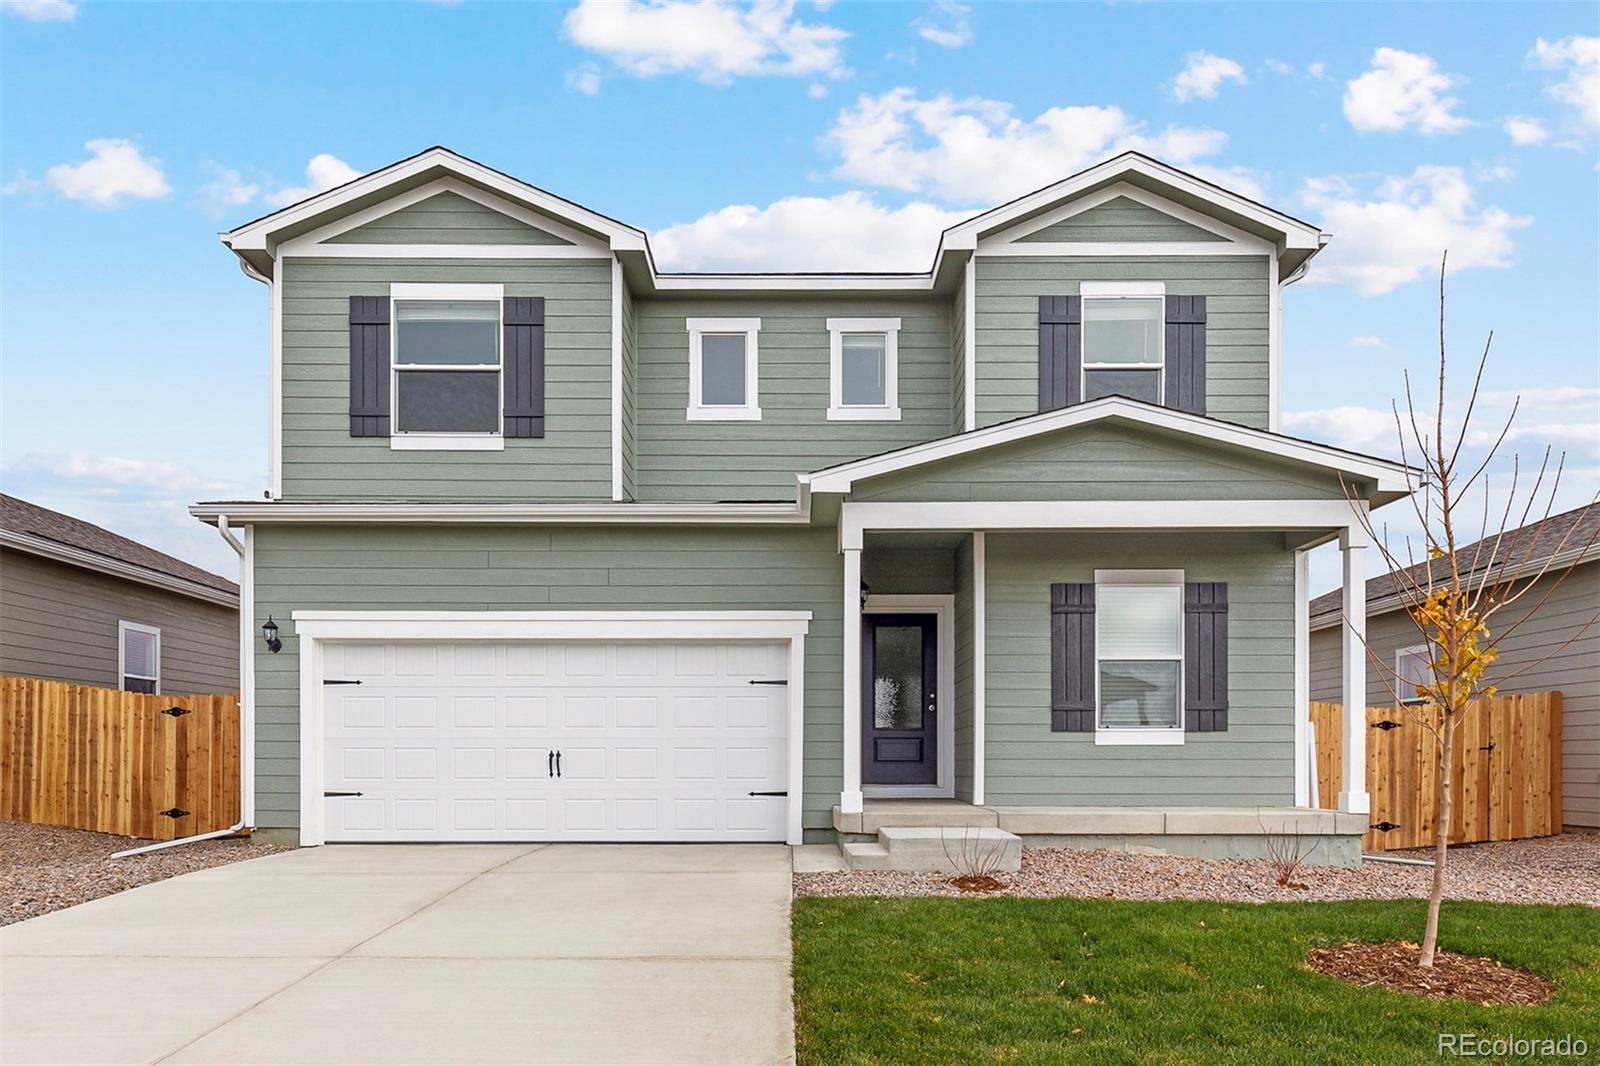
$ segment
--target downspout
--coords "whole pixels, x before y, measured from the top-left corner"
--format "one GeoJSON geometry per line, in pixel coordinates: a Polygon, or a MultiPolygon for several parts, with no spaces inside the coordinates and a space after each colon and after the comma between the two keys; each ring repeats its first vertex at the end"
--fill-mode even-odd
{"type": "Polygon", "coordinates": [[[239,615],[240,619],[240,675],[241,683],[239,725],[240,735],[240,820],[228,828],[152,844],[114,853],[111,858],[130,857],[200,841],[236,835],[246,829],[252,819],[253,752],[250,746],[253,720],[253,692],[250,685],[245,685],[247,657],[253,654],[253,575],[245,573],[251,561],[246,546],[231,531],[226,515],[218,515],[217,529],[222,538],[241,558],[241,571],[239,615]]]}

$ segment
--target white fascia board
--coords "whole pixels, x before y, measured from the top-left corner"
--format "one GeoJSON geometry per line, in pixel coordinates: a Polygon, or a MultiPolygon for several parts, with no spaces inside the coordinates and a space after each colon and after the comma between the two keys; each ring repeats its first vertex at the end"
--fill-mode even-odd
{"type": "Polygon", "coordinates": [[[1380,491],[1410,492],[1419,485],[1419,473],[1398,463],[1346,453],[1339,450],[1196,415],[1113,398],[1106,398],[1004,423],[799,476],[800,483],[812,492],[848,493],[855,482],[1093,422],[1114,418],[1160,429],[1192,434],[1205,440],[1237,446],[1269,456],[1297,461],[1374,481],[1380,491]]]}
{"type": "Polygon", "coordinates": [[[334,522],[355,523],[551,524],[556,525],[671,524],[809,524],[809,509],[795,503],[669,504],[501,504],[421,503],[333,503],[231,502],[191,506],[190,514],[212,524],[224,513],[231,521],[261,524],[334,522]]]}
{"type": "Polygon", "coordinates": [[[107,575],[227,607],[239,607],[238,593],[231,593],[179,577],[162,573],[149,568],[29,534],[10,531],[0,531],[0,546],[107,575]]]}
{"type": "Polygon", "coordinates": [[[927,292],[933,289],[933,275],[928,273],[898,275],[820,275],[656,275],[654,281],[657,291],[705,293],[779,290],[812,292],[891,291],[927,292]]]}
{"type": "Polygon", "coordinates": [[[291,613],[298,636],[320,639],[407,640],[675,640],[767,641],[804,636],[812,618],[810,611],[360,611],[312,610],[291,613]]]}

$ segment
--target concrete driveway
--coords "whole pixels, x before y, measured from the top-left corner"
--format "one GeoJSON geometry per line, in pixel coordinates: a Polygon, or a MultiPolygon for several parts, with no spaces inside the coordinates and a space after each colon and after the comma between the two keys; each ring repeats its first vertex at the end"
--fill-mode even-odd
{"type": "Polygon", "coordinates": [[[793,1061],[789,931],[791,853],[781,845],[387,845],[322,847],[258,859],[157,883],[0,929],[0,1061],[7,1063],[780,1063],[793,1061]]]}

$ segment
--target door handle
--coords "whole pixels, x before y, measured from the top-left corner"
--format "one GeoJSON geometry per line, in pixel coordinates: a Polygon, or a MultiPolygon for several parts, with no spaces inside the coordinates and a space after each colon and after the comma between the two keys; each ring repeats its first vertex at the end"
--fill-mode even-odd
{"type": "Polygon", "coordinates": [[[554,764],[555,752],[552,750],[547,753],[547,776],[554,778],[554,764]]]}
{"type": "Polygon", "coordinates": [[[558,778],[562,776],[561,769],[561,753],[559,750],[555,752],[555,767],[556,777],[558,778]]]}

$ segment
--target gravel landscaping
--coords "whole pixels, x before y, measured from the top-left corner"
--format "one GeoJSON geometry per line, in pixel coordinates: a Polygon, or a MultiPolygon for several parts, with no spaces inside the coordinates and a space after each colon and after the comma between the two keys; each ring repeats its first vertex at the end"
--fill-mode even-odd
{"type": "Polygon", "coordinates": [[[242,838],[209,840],[124,859],[111,859],[112,854],[150,841],[87,831],[0,820],[0,927],[173,876],[283,851],[290,847],[242,838]]]}
{"type": "MultiPolygon", "coordinates": [[[[1265,860],[1205,860],[1101,850],[1025,848],[1020,872],[997,874],[1004,887],[992,894],[1026,898],[1073,897],[1156,901],[1185,899],[1248,902],[1365,900],[1426,897],[1433,872],[1427,867],[1364,861],[1358,869],[1304,866],[1294,876],[1304,887],[1280,887],[1265,860]]],[[[1600,834],[1580,833],[1553,837],[1452,847],[1447,868],[1448,899],[1531,904],[1578,904],[1600,908],[1600,834]]],[[[793,878],[796,896],[968,896],[941,874],[847,871],[799,874],[793,878]]],[[[1427,852],[1398,852],[1401,857],[1426,858],[1427,852]]]]}

